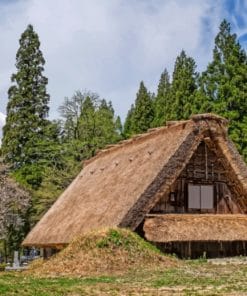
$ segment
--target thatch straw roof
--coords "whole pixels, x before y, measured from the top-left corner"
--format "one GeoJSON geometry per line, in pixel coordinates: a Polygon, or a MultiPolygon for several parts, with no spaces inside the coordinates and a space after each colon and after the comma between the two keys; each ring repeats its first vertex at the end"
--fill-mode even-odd
{"type": "Polygon", "coordinates": [[[146,239],[153,242],[165,242],[198,241],[247,241],[247,216],[238,214],[239,215],[223,214],[216,215],[212,214],[168,214],[164,215],[154,215],[147,218],[144,224],[144,230],[146,239]]]}
{"type": "Polygon", "coordinates": [[[170,122],[164,127],[153,129],[146,133],[139,135],[103,150],[94,157],[86,162],[83,169],[76,178],[28,235],[22,244],[26,246],[59,246],[66,245],[77,235],[92,229],[117,226],[130,228],[135,230],[159,199],[168,191],[190,159],[200,143],[203,139],[210,139],[223,156],[227,170],[233,173],[236,195],[242,208],[246,211],[247,182],[247,169],[245,164],[227,135],[226,119],[212,114],[194,115],[190,120],[179,122],[170,122]]]}

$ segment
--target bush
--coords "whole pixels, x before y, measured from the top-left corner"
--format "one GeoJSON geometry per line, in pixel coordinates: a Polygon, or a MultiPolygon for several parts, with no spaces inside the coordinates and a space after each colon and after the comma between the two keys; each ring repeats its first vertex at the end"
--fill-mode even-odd
{"type": "Polygon", "coordinates": [[[14,172],[14,176],[17,181],[21,184],[28,187],[31,186],[31,188],[35,189],[39,188],[40,185],[42,181],[42,170],[40,165],[36,164],[32,164],[30,165],[26,165],[20,168],[14,172]]]}
{"type": "Polygon", "coordinates": [[[0,271],[5,271],[5,269],[7,265],[4,263],[0,263],[0,271]]]}

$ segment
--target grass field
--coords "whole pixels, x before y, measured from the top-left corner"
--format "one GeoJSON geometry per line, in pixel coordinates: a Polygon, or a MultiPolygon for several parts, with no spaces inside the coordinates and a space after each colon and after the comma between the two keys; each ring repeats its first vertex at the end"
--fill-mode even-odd
{"type": "Polygon", "coordinates": [[[241,264],[241,259],[238,264],[234,263],[226,263],[217,265],[201,260],[192,260],[190,261],[182,261],[179,266],[170,268],[163,270],[158,270],[154,268],[147,270],[136,270],[121,276],[109,276],[73,278],[66,277],[46,278],[40,278],[22,273],[13,272],[9,273],[4,272],[0,273],[0,295],[38,296],[55,295],[117,295],[247,295],[247,264],[241,264]]]}

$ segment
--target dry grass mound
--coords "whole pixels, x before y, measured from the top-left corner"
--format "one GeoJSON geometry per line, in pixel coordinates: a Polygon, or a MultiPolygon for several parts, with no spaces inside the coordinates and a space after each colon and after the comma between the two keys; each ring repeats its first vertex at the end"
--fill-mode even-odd
{"type": "Polygon", "coordinates": [[[177,265],[177,259],[165,255],[152,245],[144,240],[135,233],[125,229],[112,228],[98,231],[91,232],[77,238],[62,251],[46,261],[40,260],[32,264],[28,272],[40,276],[77,276],[100,275],[104,275],[123,274],[136,269],[147,269],[151,267],[164,268],[177,265]]]}

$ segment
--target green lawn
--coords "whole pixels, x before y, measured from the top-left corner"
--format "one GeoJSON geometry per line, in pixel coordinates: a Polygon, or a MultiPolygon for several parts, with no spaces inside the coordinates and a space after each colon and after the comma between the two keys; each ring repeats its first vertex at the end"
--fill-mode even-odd
{"type": "Polygon", "coordinates": [[[180,267],[163,270],[151,270],[145,271],[143,270],[132,272],[123,276],[102,277],[64,278],[35,278],[31,276],[16,272],[6,273],[0,273],[0,295],[17,295],[21,296],[26,295],[34,296],[61,295],[148,295],[237,295],[247,295],[247,265],[241,264],[236,265],[232,264],[220,265],[215,265],[198,260],[182,262],[180,267]]]}

